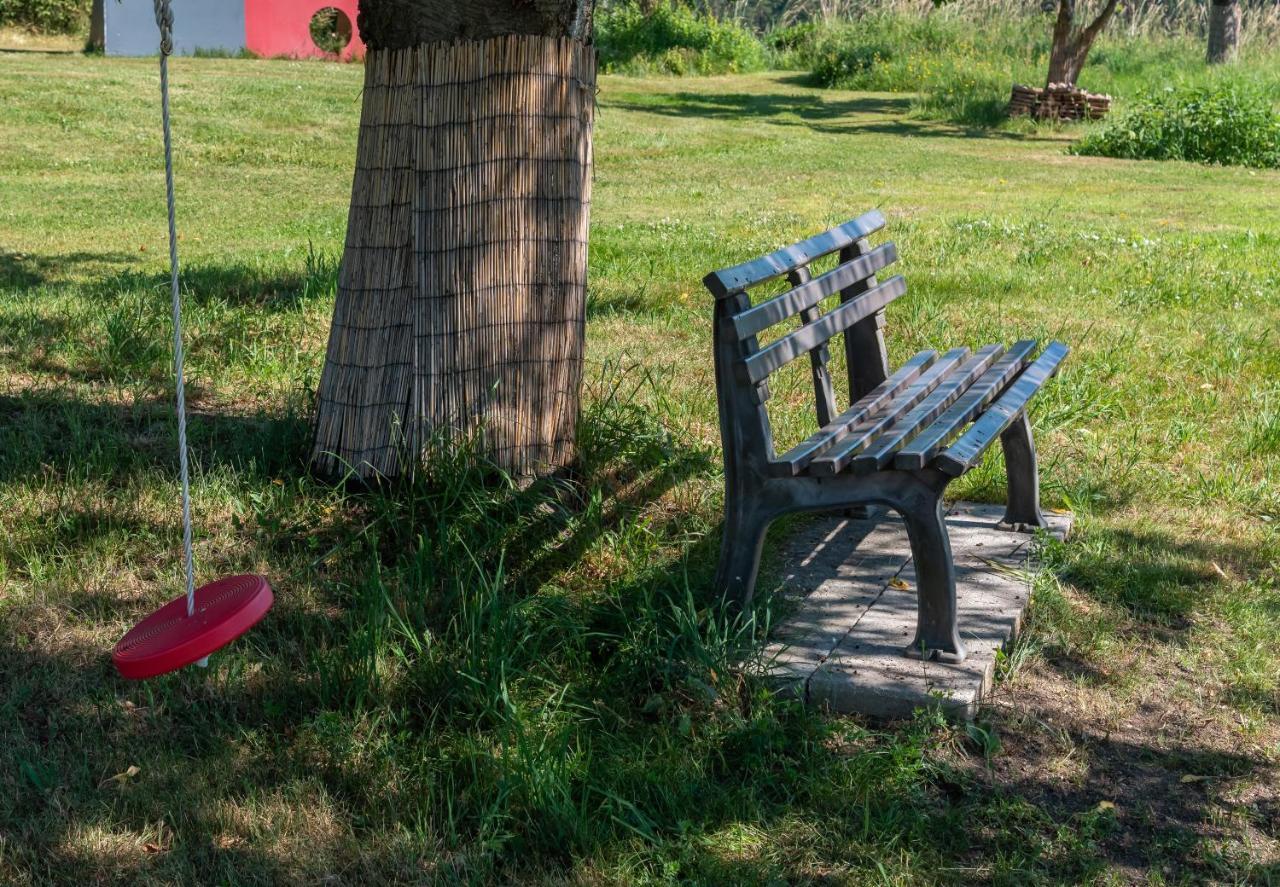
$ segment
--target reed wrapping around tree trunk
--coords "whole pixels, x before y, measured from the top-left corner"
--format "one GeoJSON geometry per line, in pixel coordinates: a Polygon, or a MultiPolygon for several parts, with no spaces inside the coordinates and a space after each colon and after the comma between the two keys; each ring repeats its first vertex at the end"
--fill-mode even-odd
{"type": "Polygon", "coordinates": [[[363,476],[400,474],[421,455],[431,435],[481,432],[487,454],[516,475],[538,474],[564,466],[572,459],[581,378],[596,65],[593,47],[568,36],[509,34],[476,41],[446,41],[370,51],[347,236],[327,357],[318,393],[313,466],[326,474],[354,468],[363,476]]]}

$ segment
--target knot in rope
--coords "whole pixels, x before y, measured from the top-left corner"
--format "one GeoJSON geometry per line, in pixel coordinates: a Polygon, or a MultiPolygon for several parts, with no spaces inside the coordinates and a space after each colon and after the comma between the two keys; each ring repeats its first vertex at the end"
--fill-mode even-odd
{"type": "Polygon", "coordinates": [[[173,17],[170,0],[154,0],[155,19],[160,32],[160,51],[162,55],[172,55],[173,47],[172,29],[173,25],[173,17]]]}

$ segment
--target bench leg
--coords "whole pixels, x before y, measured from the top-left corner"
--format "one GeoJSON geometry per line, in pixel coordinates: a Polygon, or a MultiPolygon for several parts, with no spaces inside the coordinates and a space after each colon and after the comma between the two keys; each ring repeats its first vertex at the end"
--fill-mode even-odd
{"type": "Polygon", "coordinates": [[[744,608],[749,606],[754,592],[765,534],[772,519],[758,509],[728,507],[726,511],[720,556],[715,585],[717,592],[736,601],[744,608]]]}
{"type": "Polygon", "coordinates": [[[1040,507],[1037,459],[1029,419],[1024,409],[1013,422],[1001,435],[1001,442],[1005,458],[1008,484],[1008,494],[1006,514],[1000,524],[1001,528],[1022,532],[1032,532],[1037,528],[1047,527],[1047,523],[1040,507]]]}
{"type": "Polygon", "coordinates": [[[967,654],[958,634],[955,572],[941,497],[930,503],[904,510],[903,515],[909,536],[918,589],[918,615],[916,636],[905,652],[907,656],[956,663],[962,662],[967,654]]]}

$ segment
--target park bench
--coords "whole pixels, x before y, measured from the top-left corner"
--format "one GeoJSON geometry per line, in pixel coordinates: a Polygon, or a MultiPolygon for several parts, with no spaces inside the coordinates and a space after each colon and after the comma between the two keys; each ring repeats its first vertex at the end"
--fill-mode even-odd
{"type": "Polygon", "coordinates": [[[867,238],[886,224],[881,213],[873,211],[826,232],[748,262],[708,274],[703,282],[714,296],[714,361],[725,471],[725,521],[717,581],[717,590],[748,604],[755,585],[764,536],[770,523],[788,512],[825,510],[844,511],[879,503],[901,513],[908,533],[918,586],[917,632],[906,654],[960,663],[966,654],[958,632],[955,569],[944,519],[943,496],[949,482],[975,467],[998,436],[1003,447],[1008,477],[1007,507],[1001,526],[1026,533],[1047,525],[1039,505],[1038,472],[1027,404],[1059,367],[1069,348],[1055,341],[1035,356],[1037,342],[1023,339],[1007,349],[1001,345],[920,352],[890,374],[884,337],[883,308],[907,291],[901,275],[880,282],[878,275],[898,257],[892,241],[873,248],[867,238]],[[770,374],[803,355],[809,356],[819,430],[787,451],[776,454],[767,409],[770,374]],[[851,406],[839,412],[828,366],[830,341],[842,332],[851,406]],[[789,290],[753,304],[748,290],[785,276],[789,290]],[[793,328],[761,345],[759,335],[798,316],[793,328]],[[815,276],[810,263],[838,252],[835,268],[815,276]]]}

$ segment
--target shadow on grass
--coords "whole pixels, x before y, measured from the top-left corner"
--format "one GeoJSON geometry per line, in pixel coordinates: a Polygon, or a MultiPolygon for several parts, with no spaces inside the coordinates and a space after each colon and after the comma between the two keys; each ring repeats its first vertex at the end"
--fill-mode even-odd
{"type": "MultiPolygon", "coordinates": [[[[294,268],[277,259],[254,262],[217,263],[205,260],[182,264],[180,278],[185,299],[197,305],[222,303],[235,307],[251,307],[258,310],[291,311],[310,298],[333,295],[337,285],[339,259],[326,253],[310,250],[294,268]]],[[[170,281],[168,270],[142,270],[143,259],[137,254],[118,252],[75,252],[62,254],[0,253],[0,287],[21,290],[42,288],[75,289],[93,301],[133,292],[169,293],[170,281]],[[118,271],[102,270],[122,266],[118,271]]],[[[145,256],[145,265],[153,265],[152,259],[145,256]]]]}
{"type": "Polygon", "coordinates": [[[1234,568],[1242,575],[1261,575],[1270,567],[1269,554],[1250,545],[1204,539],[1188,539],[1160,530],[1138,530],[1121,527],[1096,527],[1091,530],[1092,545],[1061,550],[1052,560],[1061,577],[1078,591],[1103,604],[1119,607],[1145,637],[1180,645],[1209,598],[1223,588],[1222,566],[1234,568]]]}
{"type": "MultiPolygon", "coordinates": [[[[73,591],[46,599],[20,597],[0,614],[0,825],[7,837],[5,864],[18,874],[53,869],[69,880],[249,881],[308,880],[504,880],[627,858],[654,872],[676,864],[682,877],[709,883],[838,882],[907,853],[920,868],[983,867],[996,858],[1017,878],[1078,882],[1115,865],[1151,865],[1188,855],[1195,839],[1219,836],[1229,781],[1266,777],[1270,763],[1251,755],[1205,751],[1189,739],[1080,736],[1089,760],[1087,779],[1055,779],[1050,749],[1029,751],[1025,766],[994,785],[938,762],[947,734],[928,722],[874,733],[772,700],[730,666],[742,648],[726,639],[710,587],[718,540],[685,512],[652,507],[675,487],[714,473],[714,452],[675,442],[644,423],[587,415],[583,439],[600,462],[569,488],[569,505],[543,488],[511,491],[498,518],[510,524],[485,530],[460,496],[425,514],[397,511],[399,528],[372,545],[382,563],[351,556],[329,571],[266,538],[255,553],[284,573],[273,615],[203,672],[194,669],[141,685],[123,682],[82,634],[133,621],[129,606],[73,591]],[[416,572],[409,545],[438,529],[440,542],[481,540],[491,530],[502,544],[470,552],[487,569],[511,556],[492,598],[475,593],[484,573],[458,573],[453,595],[433,600],[412,644],[402,628],[414,602],[441,589],[416,572]],[[152,852],[135,846],[158,820],[169,830],[152,852]],[[450,633],[472,618],[476,649],[462,649],[450,633]],[[772,836],[763,853],[733,842],[739,834],[772,836]],[[1155,794],[1171,796],[1147,819],[1140,803],[1155,794]],[[111,780],[132,762],[143,770],[120,785],[111,780]],[[579,571],[600,570],[570,595],[579,571]],[[93,836],[123,835],[122,850],[93,836]],[[1124,798],[1120,816],[1098,808],[1124,798]]],[[[124,408],[86,404],[56,394],[0,399],[3,428],[44,429],[45,441],[6,443],[1,481],[34,477],[46,463],[114,478],[152,466],[173,469],[167,403],[124,408]]],[[[1095,558],[1076,565],[1073,583],[1098,596],[1123,593],[1123,559],[1146,552],[1131,574],[1151,588],[1170,583],[1201,593],[1208,581],[1193,563],[1249,557],[1215,545],[1118,534],[1095,558]]],[[[299,419],[253,431],[237,417],[216,417],[194,434],[199,457],[272,488],[270,477],[301,478],[305,451],[299,419]]],[[[1149,609],[1171,632],[1185,632],[1191,603],[1178,594],[1149,609]]],[[[454,572],[464,547],[423,548],[420,565],[454,572]]],[[[356,513],[375,513],[379,494],[353,497],[356,513]]],[[[92,516],[71,519],[81,535],[94,532],[92,516]]],[[[121,518],[111,530],[149,532],[121,518]]]]}
{"type": "MultiPolygon", "coordinates": [[[[606,638],[654,619],[643,604],[652,588],[703,580],[711,537],[677,558],[661,562],[615,589],[618,610],[596,609],[573,632],[597,638],[573,705],[589,707],[574,736],[593,750],[593,766],[558,784],[555,747],[524,765],[547,769],[551,791],[533,791],[519,761],[530,750],[504,744],[493,725],[472,725],[487,742],[471,747],[455,730],[472,717],[453,681],[385,684],[355,713],[318,696],[312,647],[350,645],[341,622],[283,599],[268,620],[202,672],[193,669],[141,685],[122,681],[111,670],[105,651],[63,644],[56,653],[34,652],[23,632],[0,632],[0,757],[12,782],[0,814],[9,842],[5,864],[87,880],[107,877],[206,880],[389,879],[429,871],[442,880],[501,880],[532,872],[568,874],[585,860],[596,866],[623,857],[660,870],[678,860],[681,876],[708,883],[843,883],[905,853],[915,867],[988,872],[996,859],[1007,882],[1080,882],[1115,866],[1158,869],[1162,864],[1210,876],[1191,851],[1198,840],[1224,837],[1229,785],[1238,779],[1265,779],[1272,765],[1255,755],[1201,751],[1190,744],[1077,735],[1089,763],[1083,776],[1069,781],[1055,777],[1056,752],[1049,746],[1022,754],[1020,768],[992,782],[937,763],[936,727],[926,721],[880,733],[849,727],[857,741],[835,741],[828,721],[798,708],[728,691],[709,707],[643,679],[664,663],[632,660],[606,638]],[[86,835],[142,833],[160,819],[172,837],[162,850],[113,855],[109,844],[86,845],[86,835]],[[769,835],[792,854],[756,853],[731,835],[769,835]],[[550,838],[567,802],[588,825],[566,820],[562,845],[550,838]],[[119,785],[110,778],[136,761],[143,772],[119,785]],[[268,828],[272,799],[288,804],[268,828]],[[409,849],[387,843],[408,833],[409,849]]],[[[676,650],[667,663],[678,688],[688,650],[676,650]]]]}
{"type": "Polygon", "coordinates": [[[907,118],[912,105],[910,97],[862,96],[850,99],[827,99],[818,94],[764,93],[714,93],[677,92],[655,94],[651,100],[610,99],[602,102],[602,107],[672,116],[727,120],[759,119],[778,125],[804,126],[816,132],[835,134],[875,133],[896,136],[1001,139],[1024,141],[1051,141],[1043,137],[990,128],[907,118]]]}
{"type": "MultiPolygon", "coordinates": [[[[129,604],[96,601],[90,593],[64,592],[46,604],[29,598],[0,614],[0,757],[15,783],[0,807],[0,825],[10,840],[0,874],[55,870],[74,880],[123,879],[272,881],[360,873],[379,879],[442,869],[467,878],[467,858],[493,855],[484,831],[502,820],[500,848],[526,831],[543,841],[565,810],[533,793],[505,757],[519,752],[481,747],[466,752],[468,731],[487,728],[500,747],[511,741],[483,710],[475,714],[475,685],[453,663],[468,660],[466,649],[432,653],[400,679],[384,675],[386,649],[368,633],[387,633],[392,602],[364,566],[351,562],[332,579],[313,569],[277,586],[278,606],[263,624],[218,657],[210,673],[192,669],[143,684],[121,681],[110,668],[105,651],[46,633],[73,613],[91,626],[132,622],[129,604]],[[254,799],[290,798],[300,807],[266,833],[238,831],[227,809],[255,821],[254,799]],[[171,838],[154,850],[114,853],[109,841],[83,841],[90,834],[143,833],[162,820],[171,838]],[[294,835],[296,852],[283,854],[271,846],[278,831],[288,832],[311,817],[339,816],[315,834],[294,835]],[[355,731],[368,722],[394,725],[390,735],[376,727],[378,752],[367,756],[355,731]],[[398,857],[383,842],[406,830],[417,836],[407,857],[398,857]],[[131,761],[141,763],[141,776],[112,781],[131,761]],[[456,790],[440,788],[440,780],[456,780],[456,790]],[[458,832],[446,847],[444,832],[458,832]],[[494,819],[484,805],[498,804],[494,819]],[[366,842],[377,850],[361,857],[366,842]]],[[[508,582],[517,598],[534,595],[542,583],[575,566],[584,551],[693,471],[705,470],[705,455],[673,449],[664,465],[626,474],[625,490],[576,525],[556,512],[544,489],[513,491],[509,510],[524,519],[508,582]]],[[[672,582],[659,564],[597,611],[586,641],[618,653],[608,640],[643,623],[641,599],[657,585],[672,582]]],[[[564,636],[544,625],[510,681],[583,631],[581,625],[563,624],[564,636]]],[[[566,618],[563,610],[531,600],[512,604],[551,620],[566,618]]],[[[535,870],[566,859],[544,843],[535,870]]],[[[101,437],[130,417],[99,415],[101,437]]],[[[464,609],[442,613],[436,631],[467,615],[464,609]]],[[[98,528],[73,519],[83,541],[98,528]]],[[[575,804],[613,803],[588,793],[575,804]]],[[[243,466],[243,460],[223,455],[220,463],[243,466]]],[[[642,671],[656,663],[646,658],[635,665],[642,671]]],[[[395,589],[396,602],[413,588],[395,589]]],[[[488,563],[495,552],[475,552],[488,563]]],[[[627,693],[644,694],[639,681],[627,693]]],[[[396,580],[413,586],[412,574],[396,580]]]]}
{"type": "Polygon", "coordinates": [[[135,254],[119,252],[77,252],[47,255],[8,252],[0,254],[0,287],[10,287],[18,289],[29,289],[65,283],[74,277],[103,266],[127,265],[137,262],[138,258],[135,254]]]}
{"type": "MultiPolygon", "coordinates": [[[[1186,874],[1197,870],[1200,878],[1245,874],[1233,865],[1206,859],[1194,850],[1201,841],[1214,842],[1225,855],[1228,849],[1220,843],[1238,832],[1230,823],[1231,812],[1252,807],[1251,818],[1265,822],[1266,806],[1275,800],[1264,797],[1244,806],[1230,797],[1241,779],[1268,785],[1276,775],[1275,765],[1260,754],[1208,750],[1155,735],[1142,743],[1104,734],[1058,732],[1058,740],[1069,734],[1078,755],[1088,762],[1068,779],[1051,775],[1062,769],[1063,749],[1045,732],[1034,732],[1032,737],[1019,737],[1005,730],[1006,742],[1012,747],[996,763],[995,779],[984,779],[972,804],[978,821],[999,810],[1007,818],[1004,827],[1015,833],[1036,823],[1074,828],[1084,844],[1078,864],[1055,873],[1082,878],[1114,866],[1152,872],[1172,869],[1186,874]]],[[[1032,710],[1019,714],[1052,722],[1057,711],[1032,710]]]]}
{"type": "MultiPolygon", "coordinates": [[[[45,477],[87,476],[114,483],[153,467],[177,475],[177,433],[173,402],[167,397],[144,398],[129,404],[97,403],[79,398],[65,389],[0,396],[0,482],[7,483],[45,477]]],[[[194,465],[206,472],[226,467],[251,478],[268,479],[301,474],[305,468],[305,453],[310,441],[309,421],[302,415],[230,415],[216,412],[188,411],[188,441],[194,465]]]]}
{"type": "MultiPolygon", "coordinates": [[[[0,367],[14,376],[33,375],[47,382],[123,386],[146,394],[172,390],[169,274],[162,270],[144,271],[129,267],[87,280],[75,278],[96,271],[101,263],[128,264],[133,258],[119,253],[60,255],[0,255],[0,294],[11,291],[0,314],[0,367]]],[[[299,346],[290,342],[268,343],[264,332],[249,350],[238,345],[246,340],[245,328],[279,328],[270,315],[287,315],[289,325],[300,323],[303,311],[322,306],[336,293],[338,266],[336,258],[312,251],[293,263],[272,259],[254,263],[196,263],[183,269],[182,280],[188,348],[199,349],[192,363],[244,360],[246,352],[269,351],[277,347],[288,356],[299,346]]],[[[188,399],[198,402],[201,394],[197,380],[188,380],[188,399]]]]}
{"type": "MultiPolygon", "coordinates": [[[[140,685],[117,679],[103,649],[49,642],[30,628],[75,615],[92,623],[130,622],[129,608],[67,593],[38,613],[27,602],[0,614],[0,753],[13,785],[0,819],[9,837],[7,864],[21,872],[47,864],[71,878],[212,880],[389,879],[432,870],[445,880],[498,879],[627,857],[659,869],[677,859],[683,876],[712,883],[822,882],[822,870],[836,883],[905,852],[920,866],[983,869],[998,858],[1011,879],[1078,881],[1118,866],[1187,865],[1196,841],[1222,837],[1231,781],[1268,778],[1270,763],[1254,755],[1209,751],[1158,735],[1145,742],[1107,735],[1076,735],[1089,763],[1084,779],[1055,778],[1053,748],[1032,746],[997,783],[941,764],[934,743],[947,737],[928,722],[869,733],[760,696],[752,684],[712,684],[723,666],[705,637],[717,537],[711,532],[571,603],[545,599],[602,539],[613,549],[627,519],[707,466],[707,454],[676,447],[585,482],[608,500],[577,526],[540,490],[516,491],[511,509],[523,518],[506,581],[526,630],[511,636],[498,691],[548,679],[547,661],[576,661],[566,706],[511,731],[501,716],[477,704],[476,673],[462,674],[468,651],[428,647],[419,662],[376,678],[368,662],[391,661],[364,636],[385,622],[394,600],[365,594],[354,563],[333,580],[311,572],[282,587],[278,607],[260,627],[217,658],[212,673],[191,670],[140,685]],[[86,845],[86,834],[142,834],[160,819],[171,836],[161,851],[124,853],[86,845]],[[804,848],[787,856],[732,847],[726,835],[771,834],[781,846],[804,848]],[[143,773],[119,786],[110,779],[135,761],[143,773]],[[265,818],[282,802],[290,815],[264,832],[265,818]],[[545,731],[528,747],[519,737],[538,722],[545,731]],[[589,764],[569,766],[577,746],[590,749],[589,764]],[[848,729],[857,741],[836,740],[831,731],[848,729]],[[556,711],[578,713],[562,729],[556,711]]],[[[673,526],[650,525],[654,537],[676,539],[692,529],[676,514],[673,526]]],[[[1170,543],[1166,558],[1226,556],[1170,543]]],[[[434,625],[464,616],[467,607],[450,607],[434,625]]]]}

